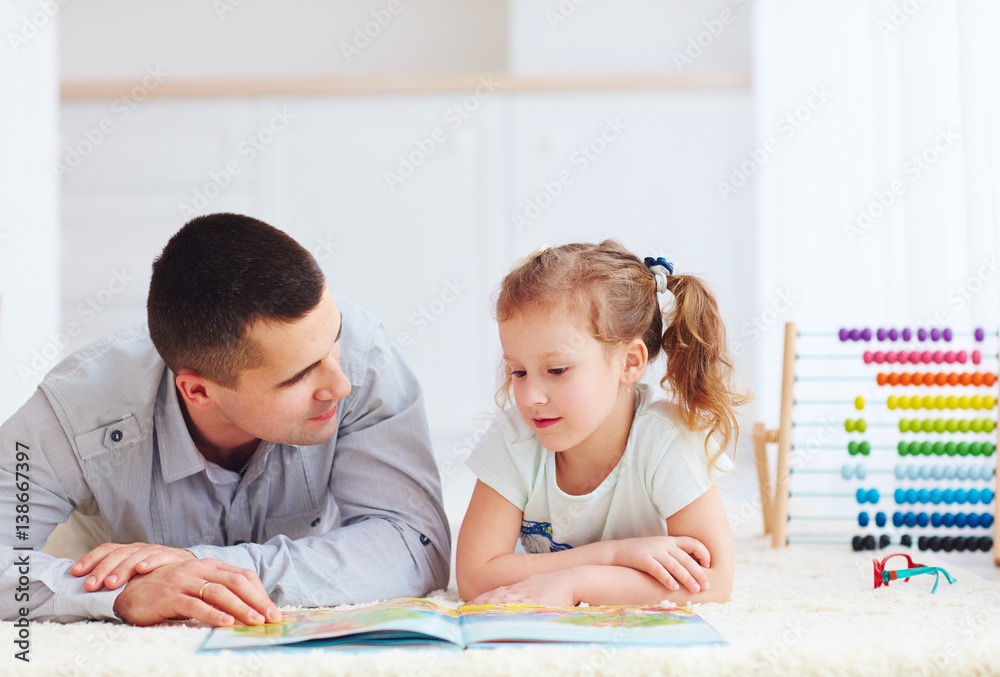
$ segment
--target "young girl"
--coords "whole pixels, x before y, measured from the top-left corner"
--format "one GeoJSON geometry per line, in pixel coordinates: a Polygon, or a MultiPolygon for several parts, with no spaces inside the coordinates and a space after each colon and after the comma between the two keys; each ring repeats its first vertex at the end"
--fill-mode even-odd
{"type": "Polygon", "coordinates": [[[672,274],[673,266],[662,259],[641,261],[615,241],[598,244],[570,244],[536,253],[504,278],[495,308],[507,375],[497,397],[503,407],[512,393],[516,407],[504,410],[467,462],[479,478],[459,534],[456,567],[460,595],[471,603],[618,604],[729,600],[733,577],[732,538],[716,483],[733,465],[723,451],[738,435],[735,408],[749,399],[733,390],[724,329],[713,295],[697,277],[672,274]],[[654,391],[638,383],[648,364],[663,351],[666,356],[666,374],[659,382],[672,393],[672,400],[654,399],[654,391]],[[673,308],[661,312],[658,294],[673,295],[673,308]],[[526,553],[514,553],[519,538],[526,553]]]}

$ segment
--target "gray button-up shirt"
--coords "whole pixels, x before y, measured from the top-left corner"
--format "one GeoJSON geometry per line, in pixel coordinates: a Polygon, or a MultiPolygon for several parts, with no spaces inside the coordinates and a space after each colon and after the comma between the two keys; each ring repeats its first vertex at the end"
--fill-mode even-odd
{"type": "Polygon", "coordinates": [[[186,427],[170,372],[156,353],[144,325],[120,331],[72,355],[51,371],[31,399],[0,430],[0,617],[15,620],[24,608],[35,621],[114,617],[113,604],[119,591],[86,592],[82,578],[68,572],[73,562],[38,553],[54,527],[70,517],[94,547],[102,542],[148,542],[176,547],[256,571],[272,600],[279,605],[330,605],[420,594],[448,585],[450,543],[419,385],[392,345],[382,325],[357,305],[337,299],[343,318],[340,365],[352,384],[351,393],[338,404],[338,431],[323,445],[298,446],[261,442],[242,475],[205,461],[197,450],[186,427]],[[17,489],[26,476],[27,492],[17,489]]]}

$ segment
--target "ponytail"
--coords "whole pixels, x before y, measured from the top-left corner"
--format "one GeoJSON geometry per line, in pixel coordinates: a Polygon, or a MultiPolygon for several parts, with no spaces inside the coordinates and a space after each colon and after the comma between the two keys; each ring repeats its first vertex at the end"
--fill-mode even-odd
{"type": "Polygon", "coordinates": [[[681,412],[682,421],[690,430],[708,430],[705,453],[709,453],[709,439],[718,434],[720,450],[709,458],[714,465],[729,444],[738,442],[739,430],[736,408],[750,401],[749,395],[735,390],[732,385],[733,363],[728,351],[724,326],[715,297],[702,280],[692,275],[672,275],[667,278],[667,288],[676,299],[673,312],[663,318],[669,322],[662,335],[661,346],[666,356],[667,370],[660,382],[661,387],[670,386],[681,412]]]}

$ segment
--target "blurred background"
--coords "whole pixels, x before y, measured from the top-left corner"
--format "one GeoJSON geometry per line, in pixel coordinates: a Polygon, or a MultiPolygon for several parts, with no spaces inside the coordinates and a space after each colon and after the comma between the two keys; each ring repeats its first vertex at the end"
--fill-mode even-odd
{"type": "Polygon", "coordinates": [[[247,213],[291,233],[319,259],[336,294],[357,300],[381,318],[422,383],[451,515],[459,521],[474,481],[462,462],[490,420],[499,354],[490,300],[512,260],[542,244],[615,237],[640,256],[666,256],[680,272],[703,275],[718,295],[741,380],[754,393],[735,473],[724,481],[731,512],[759,525],[749,422],[777,425],[784,322],[827,333],[843,327],[985,327],[992,335],[990,370],[996,371],[1000,162],[1000,6],[985,0],[703,0],[362,0],[320,1],[182,0],[130,3],[112,0],[0,0],[0,420],[12,414],[56,361],[107,332],[144,319],[150,264],[171,234],[193,216],[222,210],[247,213]]]}

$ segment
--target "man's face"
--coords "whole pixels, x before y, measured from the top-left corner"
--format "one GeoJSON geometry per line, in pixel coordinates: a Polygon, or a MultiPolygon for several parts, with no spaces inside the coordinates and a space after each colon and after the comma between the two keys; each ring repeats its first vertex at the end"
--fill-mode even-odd
{"type": "Polygon", "coordinates": [[[342,317],[329,289],[325,288],[319,304],[303,318],[294,322],[256,322],[247,334],[256,344],[264,357],[261,366],[241,372],[236,390],[232,390],[215,385],[213,395],[219,413],[232,425],[252,437],[283,444],[314,445],[328,440],[337,428],[337,401],[350,394],[351,384],[339,366],[342,317]]]}

